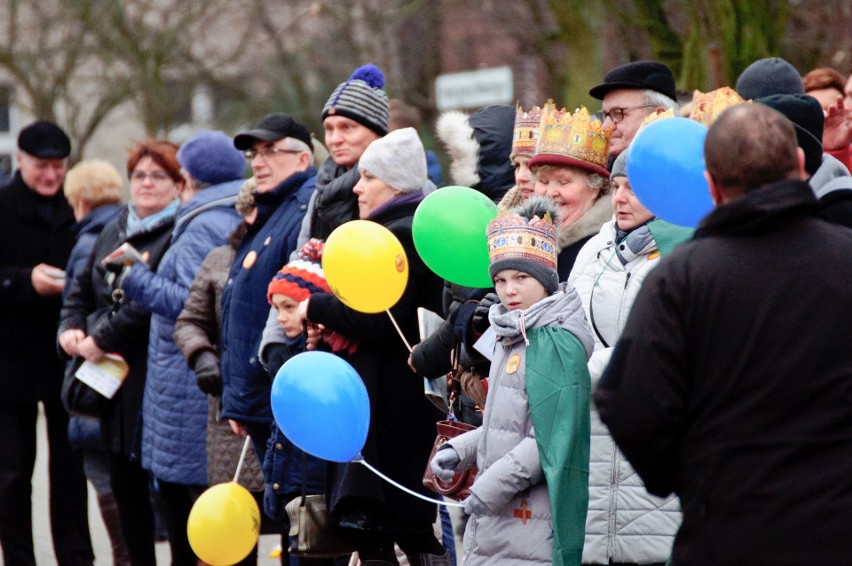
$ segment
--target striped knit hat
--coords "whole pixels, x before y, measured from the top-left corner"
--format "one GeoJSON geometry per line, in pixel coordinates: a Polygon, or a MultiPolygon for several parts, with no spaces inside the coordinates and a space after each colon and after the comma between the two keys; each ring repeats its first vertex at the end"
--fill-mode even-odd
{"type": "Polygon", "coordinates": [[[321,117],[323,121],[328,116],[338,115],[349,118],[361,124],[382,136],[388,133],[389,115],[389,100],[383,89],[384,83],[384,75],[379,68],[371,64],[367,64],[356,69],[350,77],[336,88],[324,106],[321,117]]]}
{"type": "Polygon", "coordinates": [[[298,302],[302,301],[310,297],[313,293],[322,292],[330,292],[330,288],[325,279],[321,264],[324,241],[317,239],[311,239],[300,250],[297,258],[286,264],[273,278],[268,287],[267,300],[272,305],[272,295],[277,294],[282,294],[298,302]]]}

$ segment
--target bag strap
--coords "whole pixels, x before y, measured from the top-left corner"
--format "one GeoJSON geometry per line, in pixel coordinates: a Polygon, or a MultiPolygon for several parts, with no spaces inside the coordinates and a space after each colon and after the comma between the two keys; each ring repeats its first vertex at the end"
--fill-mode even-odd
{"type": "Polygon", "coordinates": [[[305,484],[307,472],[306,453],[302,450],[302,466],[301,489],[301,498],[300,507],[306,507],[306,486],[305,484]]]}

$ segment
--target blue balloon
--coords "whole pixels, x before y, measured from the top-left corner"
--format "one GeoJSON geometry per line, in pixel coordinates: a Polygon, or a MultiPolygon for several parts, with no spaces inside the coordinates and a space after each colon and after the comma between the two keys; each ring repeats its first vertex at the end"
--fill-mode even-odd
{"type": "Polygon", "coordinates": [[[714,208],[704,173],[705,168],[703,150],[708,129],[704,125],[686,118],[677,117],[657,120],[644,127],[636,136],[628,149],[627,172],[629,182],[638,200],[657,217],[673,224],[694,228],[704,216],[714,208]]]}
{"type": "Polygon", "coordinates": [[[281,367],[274,380],[271,392],[271,404],[274,417],[280,429],[291,442],[304,451],[319,458],[337,462],[349,462],[357,457],[365,444],[370,422],[370,409],[367,390],[355,369],[342,358],[327,352],[309,351],[294,356],[281,367]]]}

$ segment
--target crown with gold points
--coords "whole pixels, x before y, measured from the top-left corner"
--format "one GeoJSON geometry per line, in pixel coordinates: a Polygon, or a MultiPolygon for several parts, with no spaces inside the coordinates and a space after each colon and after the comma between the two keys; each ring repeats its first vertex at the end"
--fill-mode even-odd
{"type": "Polygon", "coordinates": [[[514,130],[511,150],[513,155],[534,155],[535,153],[538,137],[542,111],[540,107],[536,106],[532,107],[529,111],[524,111],[518,103],[516,106],[516,116],[514,126],[514,130]]]}
{"type": "Polygon", "coordinates": [[[752,102],[744,100],[736,91],[726,86],[707,93],[696,90],[693,95],[693,107],[691,112],[689,118],[699,122],[708,127],[715,121],[718,116],[728,108],[735,105],[752,102]]]}
{"type": "Polygon", "coordinates": [[[577,167],[609,177],[609,172],[607,168],[610,138],[613,127],[604,128],[602,122],[591,115],[585,107],[581,107],[572,114],[564,109],[559,110],[551,100],[543,107],[535,156],[530,162],[530,167],[547,164],[559,166],[568,166],[577,167]]]}
{"type": "Polygon", "coordinates": [[[640,125],[637,132],[641,130],[650,124],[660,120],[677,117],[673,109],[670,108],[660,113],[653,112],[647,116],[645,118],[640,125]]]}
{"type": "Polygon", "coordinates": [[[517,214],[510,214],[504,211],[499,211],[495,219],[489,222],[487,229],[487,237],[489,257],[491,264],[507,259],[516,260],[530,260],[549,269],[556,269],[557,259],[557,228],[550,214],[546,213],[543,218],[535,216],[528,221],[523,217],[517,214]]]}

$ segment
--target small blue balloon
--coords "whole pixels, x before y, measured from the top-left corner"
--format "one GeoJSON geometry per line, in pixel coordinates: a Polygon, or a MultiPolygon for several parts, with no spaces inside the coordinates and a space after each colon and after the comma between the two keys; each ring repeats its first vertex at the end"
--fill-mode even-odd
{"type": "Polygon", "coordinates": [[[271,393],[271,404],[274,417],[280,429],[291,442],[304,451],[319,458],[337,462],[350,462],[357,457],[365,444],[370,422],[370,409],[367,390],[355,369],[343,359],[331,353],[312,351],[298,354],[290,359],[280,368],[273,382],[271,393]]]}
{"type": "Polygon", "coordinates": [[[657,217],[673,224],[689,227],[696,227],[701,219],[714,208],[704,173],[704,142],[708,129],[704,125],[686,118],[677,117],[658,120],[644,127],[632,141],[627,158],[627,173],[630,184],[638,200],[657,217]]]}

